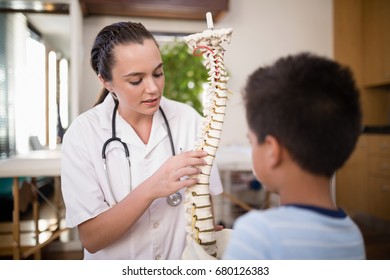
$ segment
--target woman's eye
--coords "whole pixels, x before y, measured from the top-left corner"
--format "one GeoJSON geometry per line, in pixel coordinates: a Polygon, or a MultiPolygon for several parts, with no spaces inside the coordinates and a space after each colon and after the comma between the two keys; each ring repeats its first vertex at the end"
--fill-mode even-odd
{"type": "Polygon", "coordinates": [[[139,85],[142,81],[142,79],[141,79],[137,81],[130,81],[129,83],[133,85],[139,85]]]}
{"type": "Polygon", "coordinates": [[[160,72],[162,73],[155,73],[154,76],[156,77],[160,77],[164,75],[164,72],[160,72]]]}

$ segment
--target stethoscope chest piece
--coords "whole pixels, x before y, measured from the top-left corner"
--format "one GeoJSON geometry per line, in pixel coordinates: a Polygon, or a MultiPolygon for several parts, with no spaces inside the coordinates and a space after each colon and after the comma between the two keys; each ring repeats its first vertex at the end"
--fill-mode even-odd
{"type": "Polygon", "coordinates": [[[182,196],[180,192],[179,192],[172,194],[166,197],[166,200],[168,204],[169,205],[173,207],[180,205],[180,204],[182,201],[182,196]]]}

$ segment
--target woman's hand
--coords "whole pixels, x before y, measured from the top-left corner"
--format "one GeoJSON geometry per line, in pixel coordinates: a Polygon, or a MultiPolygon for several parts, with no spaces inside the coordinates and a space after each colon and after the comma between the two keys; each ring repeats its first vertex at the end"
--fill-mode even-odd
{"type": "Polygon", "coordinates": [[[216,231],[220,231],[224,229],[224,226],[222,225],[216,225],[214,229],[216,231]]]}
{"type": "Polygon", "coordinates": [[[192,186],[197,183],[197,179],[189,176],[201,173],[199,167],[207,164],[203,158],[208,154],[204,151],[188,151],[172,157],[167,160],[148,180],[151,181],[146,185],[151,187],[151,191],[154,197],[155,198],[167,196],[174,193],[183,188],[192,186]]]}
{"type": "Polygon", "coordinates": [[[108,246],[124,235],[147,209],[156,198],[165,197],[176,192],[185,187],[195,185],[198,181],[194,178],[188,178],[186,177],[200,173],[200,169],[195,166],[201,166],[207,164],[203,158],[208,154],[203,151],[191,151],[179,154],[168,159],[152,176],[147,179],[120,202],[108,210],[103,212],[94,218],[92,218],[79,225],[80,238],[84,246],[90,253],[94,253],[108,246]]]}

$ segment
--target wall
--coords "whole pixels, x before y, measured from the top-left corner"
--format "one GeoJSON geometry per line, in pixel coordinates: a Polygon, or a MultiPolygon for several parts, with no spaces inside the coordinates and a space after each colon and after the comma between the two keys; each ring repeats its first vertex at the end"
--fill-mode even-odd
{"type": "MultiPolygon", "coordinates": [[[[302,51],[310,51],[322,55],[333,57],[332,10],[332,0],[280,0],[276,1],[266,0],[247,0],[243,1],[231,0],[229,12],[218,22],[213,25],[215,29],[232,27],[233,31],[231,44],[226,49],[225,62],[230,74],[229,88],[233,93],[228,108],[221,144],[225,146],[234,145],[247,145],[248,141],[246,137],[247,130],[240,92],[244,85],[247,76],[259,66],[273,62],[277,57],[302,51]]],[[[94,38],[101,28],[116,21],[141,21],[150,31],[185,32],[194,33],[204,31],[207,22],[170,20],[161,20],[138,18],[108,17],[90,17],[84,19],[83,39],[82,44],[83,53],[81,73],[81,91],[79,96],[80,112],[87,110],[93,105],[101,88],[99,81],[89,65],[89,52],[94,38]]]]}
{"type": "Polygon", "coordinates": [[[82,82],[86,78],[82,75],[85,71],[79,71],[84,68],[83,64],[84,44],[82,44],[80,49],[80,43],[82,42],[83,34],[83,18],[81,8],[79,2],[76,0],[72,0],[70,3],[70,26],[72,37],[71,35],[70,49],[71,55],[70,68],[70,72],[71,76],[70,79],[71,83],[70,88],[70,119],[73,120],[80,112],[79,108],[84,96],[81,92],[85,91],[81,88],[82,82]]]}

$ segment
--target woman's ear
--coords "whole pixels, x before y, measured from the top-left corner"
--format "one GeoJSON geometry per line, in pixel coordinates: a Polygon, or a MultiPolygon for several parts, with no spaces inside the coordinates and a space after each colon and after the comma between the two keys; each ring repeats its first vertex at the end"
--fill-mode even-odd
{"type": "Polygon", "coordinates": [[[273,168],[279,165],[281,161],[282,157],[282,148],[279,142],[275,137],[271,135],[267,135],[265,138],[264,143],[266,147],[265,155],[270,168],[273,168]]]}
{"type": "Polygon", "coordinates": [[[99,74],[98,73],[98,77],[103,87],[107,89],[110,92],[112,92],[112,87],[111,82],[109,82],[105,81],[101,75],[99,74]]]}

